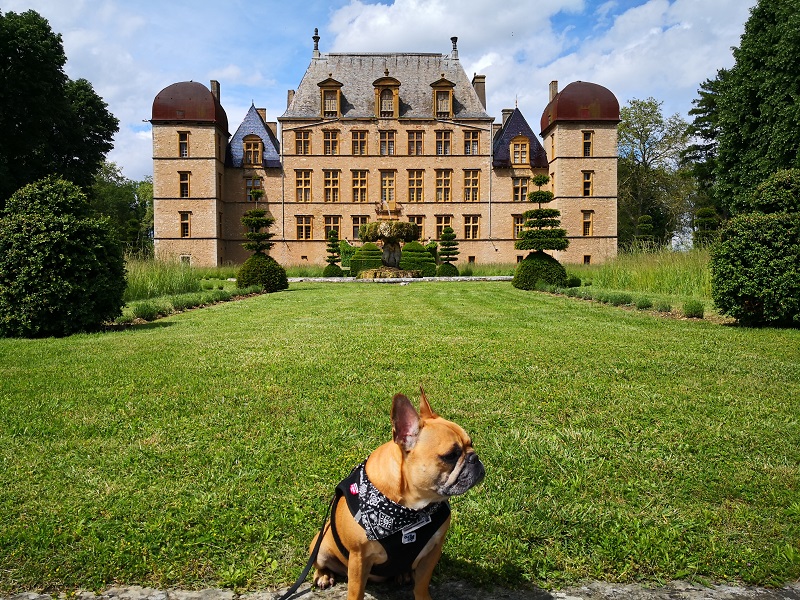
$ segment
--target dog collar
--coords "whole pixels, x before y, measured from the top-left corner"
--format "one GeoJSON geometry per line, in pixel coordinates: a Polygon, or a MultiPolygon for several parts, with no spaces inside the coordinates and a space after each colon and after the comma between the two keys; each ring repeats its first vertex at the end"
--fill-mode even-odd
{"type": "Polygon", "coordinates": [[[365,529],[368,540],[380,540],[402,531],[404,537],[415,538],[414,532],[430,523],[434,514],[447,505],[447,502],[434,503],[420,510],[415,510],[401,505],[389,499],[374,486],[366,474],[366,460],[354,469],[350,476],[342,482],[344,494],[352,512],[356,505],[358,509],[353,513],[354,519],[365,529]]]}

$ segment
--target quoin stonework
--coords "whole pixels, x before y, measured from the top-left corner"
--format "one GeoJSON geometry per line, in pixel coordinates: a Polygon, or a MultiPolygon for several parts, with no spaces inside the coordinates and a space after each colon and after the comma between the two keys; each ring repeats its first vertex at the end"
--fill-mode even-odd
{"type": "Polygon", "coordinates": [[[316,31],[311,61],[296,91],[288,91],[286,111],[274,122],[266,121],[266,111],[253,105],[232,136],[220,96],[220,83],[179,82],[160,90],[152,107],[155,250],[159,258],[174,257],[200,267],[244,262],[242,214],[256,205],[269,211],[275,219],[272,256],[285,265],[325,263],[327,232],[336,228],[340,238],[359,246],[358,226],[375,220],[404,220],[418,223],[421,241],[436,240],[448,224],[457,233],[460,263],[516,263],[527,253],[513,248],[522,226],[533,175],[549,174],[549,185],[570,240],[569,249],[552,254],[564,263],[600,263],[617,254],[617,149],[618,101],[608,89],[594,83],[572,82],[559,91],[558,82],[550,82],[549,101],[541,116],[538,137],[518,108],[503,110],[499,123],[486,112],[486,76],[475,74],[470,80],[459,61],[456,37],[449,54],[421,53],[321,53],[316,31]]]}

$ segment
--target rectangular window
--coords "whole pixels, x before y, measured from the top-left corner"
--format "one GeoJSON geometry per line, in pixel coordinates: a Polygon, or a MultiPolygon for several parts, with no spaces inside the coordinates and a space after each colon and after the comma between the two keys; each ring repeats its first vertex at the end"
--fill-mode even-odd
{"type": "Polygon", "coordinates": [[[424,170],[408,170],[408,202],[423,202],[423,196],[424,170]]]}
{"type": "Polygon", "coordinates": [[[261,141],[244,141],[244,150],[243,161],[244,163],[253,165],[261,163],[261,141]]]}
{"type": "Polygon", "coordinates": [[[448,169],[436,169],[436,202],[451,202],[451,187],[452,171],[448,169]]]}
{"type": "Polygon", "coordinates": [[[513,202],[523,202],[527,201],[528,188],[529,178],[525,177],[521,178],[513,178],[513,202]]]}
{"type": "Polygon", "coordinates": [[[368,189],[367,184],[368,170],[352,170],[352,202],[366,202],[368,189]]]}
{"type": "Polygon", "coordinates": [[[190,197],[190,172],[179,172],[179,196],[182,198],[186,198],[190,197]]]}
{"type": "Polygon", "coordinates": [[[464,170],[464,202],[478,202],[479,196],[480,170],[464,170]]]}
{"type": "Polygon", "coordinates": [[[464,143],[464,155],[477,155],[479,150],[479,132],[475,131],[468,131],[463,135],[465,136],[464,143]]]}
{"type": "Polygon", "coordinates": [[[180,238],[187,238],[191,237],[191,212],[180,212],[180,238]]]}
{"type": "Polygon", "coordinates": [[[451,113],[450,100],[450,91],[436,91],[436,112],[437,118],[449,118],[451,113]]]}
{"type": "Polygon", "coordinates": [[[550,139],[550,158],[552,161],[555,157],[556,143],[555,137],[555,134],[551,134],[550,139]]]}
{"type": "Polygon", "coordinates": [[[528,153],[528,147],[529,147],[527,142],[513,142],[512,145],[512,162],[515,164],[529,164],[528,153]]]}
{"type": "Polygon", "coordinates": [[[339,178],[340,171],[336,170],[324,170],[324,202],[339,202],[339,178]]]}
{"type": "Polygon", "coordinates": [[[189,132],[178,132],[179,140],[179,157],[184,158],[189,156],[189,132]]]}
{"type": "Polygon", "coordinates": [[[325,155],[339,155],[339,130],[327,130],[323,132],[324,147],[323,148],[325,155]]]}
{"type": "Polygon", "coordinates": [[[423,154],[423,131],[408,131],[408,155],[418,156],[423,154]]]}
{"type": "Polygon", "coordinates": [[[583,196],[593,196],[593,171],[583,171],[583,196]]]}
{"type": "Polygon", "coordinates": [[[353,240],[359,239],[359,230],[361,225],[368,222],[368,216],[352,216],[353,228],[353,240]]]}
{"type": "Polygon", "coordinates": [[[451,131],[436,131],[436,155],[451,155],[451,131]]]}
{"type": "Polygon", "coordinates": [[[594,211],[582,211],[583,219],[583,236],[593,236],[593,219],[594,211]]]}
{"type": "Polygon", "coordinates": [[[583,260],[583,264],[586,265],[590,265],[591,263],[591,255],[584,255],[583,260]]]}
{"type": "Polygon", "coordinates": [[[312,170],[295,170],[296,178],[296,202],[311,202],[312,198],[312,190],[311,186],[312,180],[312,170]]]}
{"type": "Polygon", "coordinates": [[[395,155],[395,131],[380,131],[380,154],[385,156],[388,155],[395,155]]]}
{"type": "Polygon", "coordinates": [[[395,201],[395,171],[381,171],[381,200],[387,204],[395,201]]]}
{"type": "Polygon", "coordinates": [[[589,131],[583,131],[583,157],[589,157],[593,156],[593,132],[589,131]]]}
{"type": "Polygon", "coordinates": [[[340,230],[341,216],[324,216],[325,237],[326,241],[331,230],[335,230],[337,232],[337,236],[340,236],[341,231],[340,230]]]}
{"type": "Polygon", "coordinates": [[[297,224],[297,240],[312,240],[312,229],[313,217],[309,215],[309,216],[296,216],[297,224]]]}
{"type": "Polygon", "coordinates": [[[296,154],[301,155],[307,155],[311,154],[311,144],[310,131],[295,131],[296,150],[296,154]]]}
{"type": "Polygon", "coordinates": [[[386,118],[394,117],[394,95],[392,89],[383,89],[380,94],[380,116],[386,118]]]}
{"type": "Polygon", "coordinates": [[[521,215],[513,215],[513,230],[512,234],[514,239],[519,239],[524,228],[525,218],[521,215]]]}
{"type": "Polygon", "coordinates": [[[473,240],[478,239],[479,235],[479,221],[480,217],[477,215],[465,215],[464,218],[465,225],[464,234],[464,239],[469,240],[473,240]]]}
{"type": "Polygon", "coordinates": [[[338,117],[338,90],[325,90],[323,93],[324,108],[323,117],[338,117]]]}
{"type": "Polygon", "coordinates": [[[418,239],[424,239],[424,216],[420,215],[412,215],[408,217],[408,221],[417,225],[418,229],[418,239]]]}
{"type": "Polygon", "coordinates": [[[367,154],[367,131],[352,131],[352,154],[355,155],[362,155],[362,156],[367,154]]]}
{"type": "Polygon", "coordinates": [[[253,178],[245,178],[246,194],[246,199],[249,203],[255,201],[253,194],[252,195],[253,190],[262,190],[262,179],[255,177],[253,178]]]}
{"type": "Polygon", "coordinates": [[[443,229],[446,227],[452,227],[452,215],[436,215],[436,239],[440,239],[442,234],[443,229]]]}

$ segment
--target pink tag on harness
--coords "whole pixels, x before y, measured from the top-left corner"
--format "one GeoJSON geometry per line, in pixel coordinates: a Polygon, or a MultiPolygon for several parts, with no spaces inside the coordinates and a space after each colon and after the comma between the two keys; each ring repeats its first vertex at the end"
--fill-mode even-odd
{"type": "Polygon", "coordinates": [[[358,495],[359,489],[358,484],[356,483],[352,483],[349,488],[351,495],[358,495]]]}

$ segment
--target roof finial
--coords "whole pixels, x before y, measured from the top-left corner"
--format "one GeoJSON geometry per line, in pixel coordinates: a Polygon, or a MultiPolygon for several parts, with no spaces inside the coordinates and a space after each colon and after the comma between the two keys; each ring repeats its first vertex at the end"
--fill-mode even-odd
{"type": "Polygon", "coordinates": [[[318,58],[320,54],[319,51],[319,43],[320,37],[318,34],[318,28],[314,28],[314,36],[312,36],[312,38],[314,42],[314,46],[313,57],[318,58]]]}
{"type": "Polygon", "coordinates": [[[454,36],[450,38],[452,43],[452,53],[451,57],[454,59],[458,59],[458,52],[457,45],[458,37],[454,36]]]}

